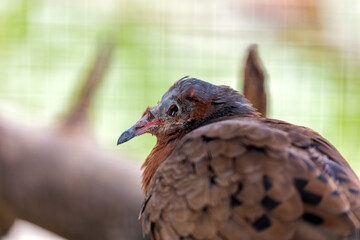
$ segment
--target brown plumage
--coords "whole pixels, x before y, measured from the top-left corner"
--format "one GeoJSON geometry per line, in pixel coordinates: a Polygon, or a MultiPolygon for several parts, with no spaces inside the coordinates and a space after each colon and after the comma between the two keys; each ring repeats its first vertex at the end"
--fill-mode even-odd
{"type": "Polygon", "coordinates": [[[143,189],[145,193],[145,199],[141,214],[144,232],[156,240],[183,240],[187,239],[226,240],[255,240],[310,239],[314,240],[345,239],[357,239],[360,225],[360,182],[344,158],[328,141],[312,130],[277,120],[262,118],[241,94],[225,86],[217,86],[192,78],[184,78],[175,83],[164,95],[158,105],[145,111],[141,119],[120,137],[118,143],[123,143],[138,135],[148,132],[158,137],[156,145],[143,164],[143,189]]]}

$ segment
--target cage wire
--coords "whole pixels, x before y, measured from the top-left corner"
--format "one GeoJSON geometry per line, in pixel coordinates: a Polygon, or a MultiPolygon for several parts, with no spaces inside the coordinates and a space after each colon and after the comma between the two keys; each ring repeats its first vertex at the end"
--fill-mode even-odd
{"type": "MultiPolygon", "coordinates": [[[[147,105],[154,105],[164,92],[179,78],[188,75],[217,84],[229,85],[241,91],[242,69],[247,47],[252,43],[258,43],[261,57],[267,71],[267,88],[270,98],[270,116],[297,124],[307,126],[321,133],[338,147],[353,166],[358,167],[356,159],[359,154],[359,123],[360,111],[358,105],[360,99],[359,68],[359,32],[357,28],[359,4],[355,0],[344,3],[333,1],[322,2],[306,1],[275,1],[271,3],[265,0],[247,1],[153,1],[151,5],[142,0],[132,1],[80,1],[6,0],[1,2],[0,34],[0,95],[3,114],[21,118],[27,122],[50,124],[68,107],[74,87],[85,73],[99,43],[103,41],[115,41],[117,45],[117,54],[93,108],[93,122],[97,135],[104,140],[104,146],[113,147],[117,135],[113,132],[120,132],[138,118],[147,105]]],[[[145,137],[126,146],[124,150],[145,156],[151,147],[151,138],[145,137]]]]}
{"type": "MultiPolygon", "coordinates": [[[[360,23],[360,2],[353,0],[346,1],[278,0],[274,1],[258,0],[196,0],[156,0],[151,2],[144,0],[65,1],[55,0],[1,0],[0,6],[0,107],[2,115],[30,124],[47,125],[54,123],[71,103],[72,96],[77,94],[74,89],[85,74],[98,46],[101,42],[111,41],[116,43],[116,54],[105,80],[91,108],[92,116],[92,125],[103,146],[114,149],[119,134],[133,124],[141,115],[147,106],[155,105],[165,91],[177,80],[188,75],[216,84],[227,85],[240,90],[247,47],[251,44],[256,43],[267,74],[267,88],[269,99],[269,117],[309,127],[321,134],[336,146],[357,172],[360,173],[360,106],[360,35],[358,27],[360,23]]],[[[143,136],[122,146],[117,151],[136,156],[141,162],[150,151],[156,140],[151,136],[143,136]]]]}

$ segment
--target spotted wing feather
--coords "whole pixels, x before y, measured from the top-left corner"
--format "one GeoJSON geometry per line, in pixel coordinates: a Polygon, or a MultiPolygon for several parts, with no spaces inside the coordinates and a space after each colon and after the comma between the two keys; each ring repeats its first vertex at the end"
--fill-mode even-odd
{"type": "Polygon", "coordinates": [[[241,240],[324,239],[347,239],[359,226],[358,201],[352,199],[357,194],[359,183],[355,175],[355,180],[341,181],[338,176],[344,177],[353,174],[348,165],[342,165],[320,152],[318,157],[314,156],[320,151],[306,136],[293,136],[279,127],[275,127],[263,122],[246,120],[228,120],[203,126],[185,136],[180,143],[158,169],[146,194],[146,205],[141,216],[144,232],[151,235],[154,240],[183,240],[187,239],[228,240],[241,240]],[[330,165],[326,163],[317,163],[325,160],[330,161],[330,165]],[[310,147],[304,147],[304,138],[310,147]],[[327,158],[319,161],[319,157],[327,158]]]}

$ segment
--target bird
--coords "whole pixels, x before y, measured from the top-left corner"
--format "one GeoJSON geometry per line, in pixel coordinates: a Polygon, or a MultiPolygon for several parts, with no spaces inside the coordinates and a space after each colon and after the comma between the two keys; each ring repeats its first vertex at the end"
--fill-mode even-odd
{"type": "Polygon", "coordinates": [[[121,134],[117,143],[122,144],[137,136],[147,133],[157,136],[157,143],[143,163],[142,188],[144,192],[144,200],[140,213],[143,232],[154,240],[315,240],[360,239],[360,183],[359,179],[348,163],[334,146],[318,133],[308,128],[291,124],[284,121],[262,117],[246,98],[237,91],[227,86],[212,84],[192,77],[184,77],[173,84],[154,107],[147,107],[141,118],[130,128],[121,134]]]}

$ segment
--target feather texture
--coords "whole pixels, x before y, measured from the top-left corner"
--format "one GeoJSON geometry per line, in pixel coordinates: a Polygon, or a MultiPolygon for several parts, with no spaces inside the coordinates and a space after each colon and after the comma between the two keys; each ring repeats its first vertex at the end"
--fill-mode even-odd
{"type": "Polygon", "coordinates": [[[217,122],[198,128],[185,136],[160,166],[156,172],[146,193],[148,203],[142,215],[143,226],[145,233],[151,233],[154,239],[215,239],[219,240],[248,239],[280,240],[284,239],[349,239],[359,227],[359,180],[335,148],[318,134],[306,128],[295,126],[281,121],[259,118],[235,118],[217,122]]]}
{"type": "Polygon", "coordinates": [[[343,157],[328,141],[312,130],[277,120],[262,118],[259,114],[241,94],[226,86],[218,86],[193,78],[183,78],[174,84],[164,95],[159,103],[153,108],[147,108],[140,120],[132,127],[120,136],[118,143],[126,142],[133,137],[147,132],[157,136],[157,142],[154,148],[143,164],[143,189],[145,193],[145,199],[141,212],[141,216],[144,232],[151,235],[153,240],[313,240],[332,240],[359,239],[360,219],[360,181],[343,157]]]}

